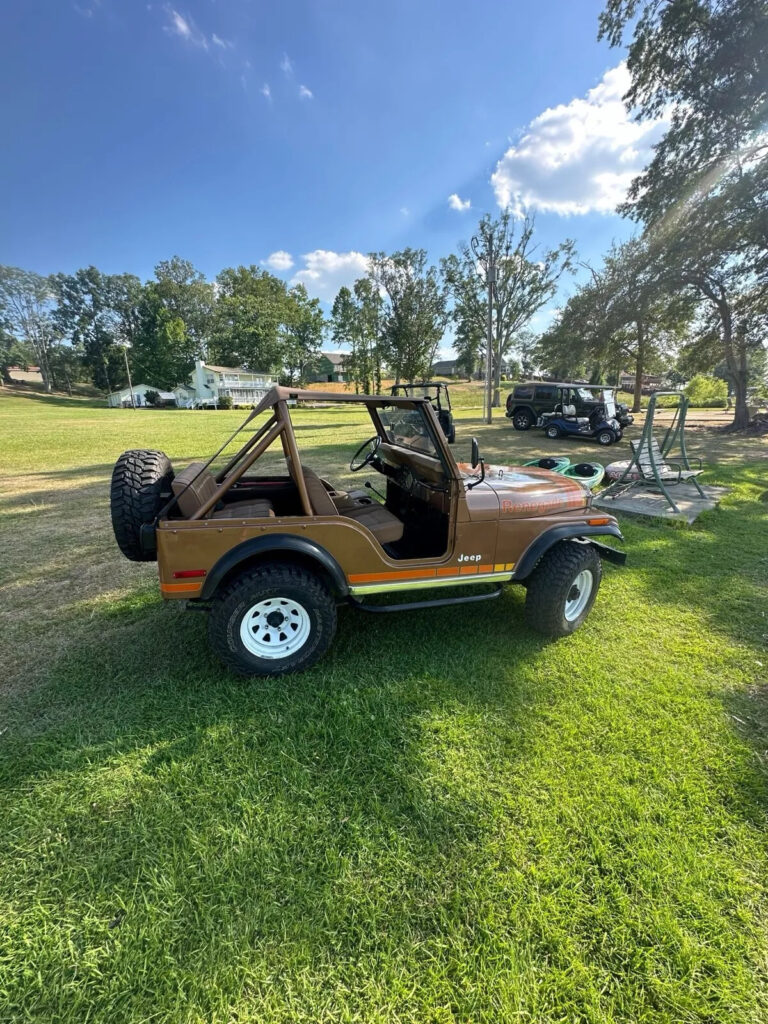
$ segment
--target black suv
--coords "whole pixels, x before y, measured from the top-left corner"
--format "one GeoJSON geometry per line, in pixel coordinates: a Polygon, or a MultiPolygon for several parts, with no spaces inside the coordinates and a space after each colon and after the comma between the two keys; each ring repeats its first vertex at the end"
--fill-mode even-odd
{"type": "MultiPolygon", "coordinates": [[[[588,417],[602,402],[601,393],[606,387],[602,385],[579,385],[571,383],[525,382],[515,386],[508,396],[506,403],[506,416],[512,420],[515,429],[523,431],[533,427],[543,413],[562,412],[563,406],[574,405],[577,417],[588,417]]],[[[627,404],[616,403],[616,416],[622,429],[634,422],[633,418],[629,413],[627,404]]]]}

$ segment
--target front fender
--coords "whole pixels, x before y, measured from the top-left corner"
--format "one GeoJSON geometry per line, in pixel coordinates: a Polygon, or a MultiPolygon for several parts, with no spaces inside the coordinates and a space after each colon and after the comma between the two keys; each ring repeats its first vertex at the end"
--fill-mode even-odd
{"type": "Polygon", "coordinates": [[[512,577],[514,581],[521,581],[531,574],[543,555],[555,544],[562,540],[573,540],[591,544],[601,556],[617,564],[625,564],[626,554],[590,539],[599,536],[612,536],[623,541],[623,537],[617,524],[608,524],[596,526],[575,523],[554,527],[542,534],[531,543],[518,562],[512,577]]]}

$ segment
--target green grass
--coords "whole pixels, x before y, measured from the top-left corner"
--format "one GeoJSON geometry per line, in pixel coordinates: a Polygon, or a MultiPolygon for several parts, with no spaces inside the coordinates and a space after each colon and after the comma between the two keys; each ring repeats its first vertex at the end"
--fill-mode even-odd
{"type": "MultiPolygon", "coordinates": [[[[629,567],[609,569],[587,625],[573,638],[550,644],[523,627],[522,592],[513,588],[492,604],[380,618],[342,610],[338,639],[326,660],[304,675],[277,682],[243,682],[224,673],[206,648],[203,618],[159,601],[153,568],[122,561],[110,536],[106,491],[111,462],[123,448],[160,446],[178,461],[211,452],[240,414],[110,411],[82,402],[0,397],[2,710],[0,758],[0,1020],[52,1022],[291,1022],[436,1022],[751,1024],[766,1020],[766,838],[768,483],[765,442],[693,430],[690,448],[709,457],[708,481],[733,487],[721,506],[686,530],[625,520],[629,567]]],[[[297,412],[298,431],[309,463],[343,483],[349,454],[369,432],[357,411],[297,412]]],[[[471,431],[492,460],[516,461],[547,449],[541,435],[513,433],[505,421],[485,428],[460,411],[457,455],[466,456],[471,431]]],[[[597,450],[571,447],[572,458],[597,450]]]]}

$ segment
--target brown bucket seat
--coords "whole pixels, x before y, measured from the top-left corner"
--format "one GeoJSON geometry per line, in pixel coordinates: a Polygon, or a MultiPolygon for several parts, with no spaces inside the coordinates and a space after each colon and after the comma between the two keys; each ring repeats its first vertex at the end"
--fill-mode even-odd
{"type": "Polygon", "coordinates": [[[332,516],[340,515],[352,519],[370,531],[381,545],[400,540],[403,534],[404,524],[384,506],[375,501],[365,504],[350,505],[346,501],[341,508],[337,507],[322,480],[313,470],[304,465],[303,472],[309,500],[315,515],[332,516]]]}
{"type": "MultiPolygon", "coordinates": [[[[172,488],[182,515],[188,519],[197,512],[199,508],[215,494],[218,485],[209,469],[205,468],[203,462],[193,462],[178,473],[172,483],[172,488]]],[[[226,518],[254,518],[275,516],[271,503],[267,500],[258,499],[228,503],[222,509],[215,509],[207,515],[211,518],[217,519],[226,518]]]]}

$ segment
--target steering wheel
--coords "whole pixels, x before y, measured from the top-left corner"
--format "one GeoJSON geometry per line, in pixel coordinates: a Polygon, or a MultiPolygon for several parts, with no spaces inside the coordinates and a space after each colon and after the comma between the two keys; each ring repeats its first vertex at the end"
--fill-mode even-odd
{"type": "Polygon", "coordinates": [[[381,438],[378,433],[363,443],[354,454],[349,464],[351,472],[357,472],[369,465],[375,460],[377,452],[381,443],[381,438]],[[368,449],[362,460],[356,464],[356,460],[368,449]]]}

